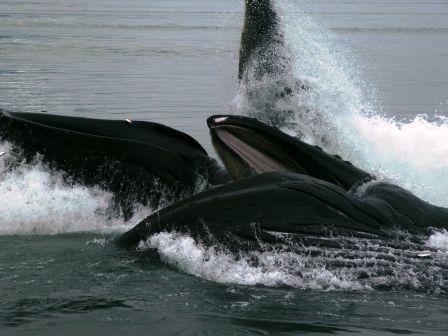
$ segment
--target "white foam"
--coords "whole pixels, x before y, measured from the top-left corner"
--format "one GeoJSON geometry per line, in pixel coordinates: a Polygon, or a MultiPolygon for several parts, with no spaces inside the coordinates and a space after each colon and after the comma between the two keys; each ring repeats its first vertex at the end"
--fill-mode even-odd
{"type": "Polygon", "coordinates": [[[442,252],[447,252],[448,254],[448,231],[444,230],[433,233],[431,236],[430,236],[426,243],[427,246],[438,250],[442,252]]]}
{"type": "Polygon", "coordinates": [[[373,117],[369,118],[358,115],[354,116],[355,123],[363,137],[364,137],[376,147],[376,152],[383,152],[388,149],[386,155],[409,165],[409,168],[427,170],[432,168],[435,170],[448,168],[448,119],[440,117],[438,122],[429,122],[424,114],[417,116],[409,123],[396,122],[392,119],[388,119],[380,117],[373,117]]]}
{"type": "Polygon", "coordinates": [[[220,283],[228,283],[244,285],[289,286],[300,288],[332,290],[347,289],[368,289],[369,287],[358,282],[353,274],[342,269],[331,271],[320,265],[310,265],[307,257],[299,254],[287,252],[253,252],[245,256],[238,258],[231,254],[213,247],[204,247],[201,243],[196,243],[192,237],[173,233],[162,232],[151,236],[147,242],[140,244],[140,249],[151,248],[156,248],[163,261],[184,272],[212,281],[220,283]],[[253,265],[250,261],[255,256],[258,260],[257,265],[253,265]]]}
{"type": "MultiPolygon", "coordinates": [[[[127,222],[121,217],[110,217],[108,213],[113,195],[97,187],[91,188],[76,184],[72,185],[66,184],[61,173],[50,170],[39,161],[31,165],[24,163],[10,170],[6,165],[6,160],[10,158],[8,154],[0,157],[0,235],[23,234],[53,234],[88,231],[103,232],[120,232],[130,228],[151,211],[147,209],[140,210],[136,217],[127,222]]],[[[10,144],[0,142],[0,150],[4,150],[9,153],[11,149],[10,144]]]]}
{"type": "MultiPolygon", "coordinates": [[[[162,260],[176,269],[213,282],[243,285],[288,286],[297,288],[330,291],[345,290],[368,290],[374,288],[409,288],[433,291],[447,290],[443,284],[446,280],[446,258],[436,253],[426,253],[421,246],[416,249],[410,244],[405,250],[365,239],[351,239],[354,246],[352,250],[346,247],[342,249],[334,248],[319,249],[312,247],[292,251],[290,248],[279,246],[272,248],[266,247],[261,251],[241,252],[237,255],[227,252],[225,248],[214,246],[208,247],[196,241],[191,237],[176,233],[163,232],[151,236],[147,241],[140,244],[140,249],[153,248],[157,250],[162,260]]],[[[442,241],[446,244],[448,235],[445,231],[445,236],[436,243],[437,235],[432,237],[433,247],[442,241]]]]}
{"type": "Polygon", "coordinates": [[[417,116],[410,123],[400,123],[393,120],[380,117],[368,117],[357,115],[352,120],[359,132],[361,138],[357,141],[364,141],[364,148],[365,152],[363,160],[358,160],[359,164],[367,168],[371,171],[382,171],[382,173],[393,178],[395,182],[410,190],[418,196],[434,204],[448,207],[448,123],[446,118],[439,118],[433,122],[429,122],[425,116],[417,116]]]}

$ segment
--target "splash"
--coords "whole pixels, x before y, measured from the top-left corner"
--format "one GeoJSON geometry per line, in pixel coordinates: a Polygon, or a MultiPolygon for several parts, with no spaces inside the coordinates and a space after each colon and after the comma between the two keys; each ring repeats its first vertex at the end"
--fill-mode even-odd
{"type": "Polygon", "coordinates": [[[0,235],[25,234],[54,234],[78,232],[102,232],[106,233],[121,232],[130,228],[151,212],[150,209],[140,208],[132,219],[126,221],[120,216],[110,216],[110,210],[112,205],[113,195],[97,187],[90,188],[77,184],[68,184],[62,172],[51,170],[37,158],[32,164],[20,163],[10,164],[13,159],[9,153],[13,152],[10,143],[0,143],[0,152],[7,153],[0,158],[0,235]]]}
{"type": "MultiPolygon", "coordinates": [[[[388,246],[379,241],[356,239],[349,240],[351,247],[321,249],[314,247],[298,247],[292,250],[289,246],[263,246],[259,251],[241,252],[236,256],[221,246],[205,246],[191,237],[175,233],[161,232],[150,237],[147,241],[140,244],[139,249],[157,249],[160,259],[176,269],[213,282],[243,285],[261,285],[273,287],[285,286],[304,289],[331,291],[344,290],[397,289],[410,289],[422,291],[446,292],[446,270],[448,266],[446,258],[441,250],[433,249],[429,252],[425,250],[429,246],[407,243],[407,248],[402,250],[402,246],[388,246]]],[[[428,239],[433,242],[441,240],[433,235],[428,239]]],[[[444,244],[447,238],[444,232],[444,244]]],[[[431,243],[435,249],[437,243],[431,243]]]]}
{"type": "Polygon", "coordinates": [[[365,141],[365,151],[369,150],[370,155],[364,154],[364,160],[360,160],[364,167],[380,175],[387,176],[394,182],[413,192],[418,196],[436,205],[448,207],[448,120],[442,116],[431,122],[423,115],[416,116],[411,122],[405,123],[382,117],[367,117],[360,115],[355,115],[352,120],[360,137],[358,141],[365,141]]]}
{"type": "Polygon", "coordinates": [[[444,230],[433,233],[426,242],[426,244],[428,247],[436,249],[440,251],[448,254],[448,231],[444,230]]]}
{"type": "Polygon", "coordinates": [[[280,19],[280,28],[284,44],[282,52],[287,55],[280,60],[288,59],[290,63],[289,72],[279,80],[278,76],[271,78],[265,76],[262,80],[248,81],[241,85],[232,106],[235,113],[256,117],[291,134],[297,135],[309,143],[320,146],[330,153],[337,154],[365,170],[382,176],[410,190],[418,196],[437,205],[448,207],[448,123],[445,117],[437,117],[430,121],[426,116],[420,115],[407,122],[400,122],[382,116],[382,110],[374,91],[362,78],[361,64],[338,39],[314,21],[289,0],[278,0],[274,2],[280,19]],[[292,90],[286,94],[282,94],[285,87],[292,90]]]}
{"type": "Polygon", "coordinates": [[[306,258],[298,254],[290,252],[281,253],[259,252],[253,252],[244,256],[236,258],[232,253],[223,251],[217,247],[205,247],[200,243],[196,243],[192,237],[173,233],[162,232],[151,236],[146,243],[140,243],[140,249],[151,248],[156,248],[163,261],[180,270],[204,279],[220,283],[230,283],[244,285],[288,286],[302,288],[327,289],[360,289],[364,287],[342,271],[335,273],[327,270],[323,267],[309,268],[306,258]],[[254,258],[258,260],[254,265],[254,258]]]}

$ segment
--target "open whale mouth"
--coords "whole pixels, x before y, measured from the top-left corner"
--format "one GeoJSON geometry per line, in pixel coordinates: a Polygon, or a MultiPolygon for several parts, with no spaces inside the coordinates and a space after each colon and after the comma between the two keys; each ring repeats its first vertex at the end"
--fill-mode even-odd
{"type": "MultiPolygon", "coordinates": [[[[282,145],[275,139],[270,137],[259,130],[255,130],[245,126],[245,125],[226,122],[229,117],[210,117],[208,122],[214,147],[232,177],[236,180],[259,174],[270,172],[296,172],[307,173],[302,167],[282,149],[282,145]]],[[[231,117],[234,119],[239,117],[231,117]]]]}
{"type": "Polygon", "coordinates": [[[370,174],[354,166],[349,162],[343,160],[338,156],[332,155],[325,152],[320,148],[306,143],[281,131],[274,127],[265,124],[255,119],[241,116],[227,115],[216,115],[208,118],[207,123],[210,129],[213,144],[217,153],[226,167],[233,179],[237,180],[268,172],[289,172],[303,174],[320,179],[339,186],[349,191],[355,184],[372,178],[370,174]]]}
{"type": "Polygon", "coordinates": [[[273,172],[277,171],[282,172],[288,171],[288,168],[281,162],[275,160],[256,148],[251,146],[244,142],[227,130],[218,128],[215,131],[216,136],[220,139],[220,141],[226,144],[230,150],[231,150],[236,154],[244,161],[253,169],[255,173],[260,174],[266,172],[273,172]]]}

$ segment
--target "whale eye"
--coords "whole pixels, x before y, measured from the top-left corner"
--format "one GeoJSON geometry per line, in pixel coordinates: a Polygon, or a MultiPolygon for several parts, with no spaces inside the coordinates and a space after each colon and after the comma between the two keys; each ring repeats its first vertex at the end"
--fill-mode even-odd
{"type": "Polygon", "coordinates": [[[225,121],[225,119],[226,121],[228,117],[217,117],[219,118],[215,118],[214,121],[216,123],[220,123],[225,121]]]}

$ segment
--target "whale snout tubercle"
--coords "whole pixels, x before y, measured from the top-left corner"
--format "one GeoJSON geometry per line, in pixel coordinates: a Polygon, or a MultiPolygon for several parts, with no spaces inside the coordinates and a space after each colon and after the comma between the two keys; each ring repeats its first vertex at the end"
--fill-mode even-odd
{"type": "Polygon", "coordinates": [[[216,123],[220,123],[225,121],[228,117],[218,117],[214,119],[215,124],[216,123]]]}
{"type": "Polygon", "coordinates": [[[207,124],[209,128],[212,128],[219,125],[220,124],[226,121],[229,118],[226,116],[222,116],[223,115],[219,116],[212,116],[207,119],[207,124]]]}

